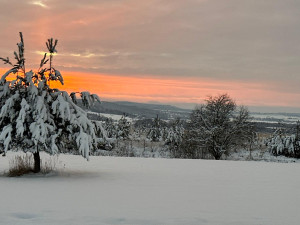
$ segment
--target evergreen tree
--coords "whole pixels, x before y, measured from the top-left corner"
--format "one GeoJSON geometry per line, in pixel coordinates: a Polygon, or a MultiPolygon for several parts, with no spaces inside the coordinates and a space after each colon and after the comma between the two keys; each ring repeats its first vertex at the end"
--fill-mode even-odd
{"type": "Polygon", "coordinates": [[[117,127],[117,137],[118,139],[122,139],[124,140],[129,138],[130,131],[131,125],[131,123],[127,120],[125,116],[123,115],[118,122],[117,127]]]}
{"type": "Polygon", "coordinates": [[[181,142],[182,142],[182,138],[184,133],[184,130],[183,125],[180,119],[178,118],[170,122],[170,126],[167,130],[166,128],[165,143],[166,145],[170,145],[178,147],[181,142]]]}
{"type": "Polygon", "coordinates": [[[156,118],[154,118],[153,124],[149,131],[147,136],[151,141],[156,142],[161,141],[162,139],[163,133],[161,125],[161,121],[159,117],[158,118],[158,114],[156,118]]]}
{"type": "Polygon", "coordinates": [[[164,134],[165,138],[164,137],[165,142],[166,143],[164,144],[169,146],[169,149],[173,157],[179,157],[179,147],[182,142],[183,134],[184,134],[184,130],[182,122],[180,119],[181,118],[178,118],[170,122],[168,129],[167,127],[164,134]]]}
{"type": "Polygon", "coordinates": [[[274,133],[272,135],[267,141],[267,145],[269,149],[270,153],[271,153],[276,156],[281,155],[283,155],[289,157],[293,157],[300,158],[300,148],[299,127],[299,122],[298,120],[296,127],[296,134],[287,135],[286,130],[281,126],[275,129],[274,133]]]}
{"type": "Polygon", "coordinates": [[[117,134],[117,128],[115,123],[112,118],[106,118],[105,120],[104,127],[106,131],[108,139],[109,138],[116,138],[117,134]]]}
{"type": "MultiPolygon", "coordinates": [[[[67,92],[50,88],[50,82],[59,82],[64,85],[62,74],[53,67],[53,54],[56,52],[57,40],[49,39],[46,43],[50,55],[50,59],[46,53],[41,61],[40,66],[37,72],[29,71],[25,71],[24,42],[22,34],[20,31],[21,42],[17,44],[18,48],[18,52],[13,52],[17,63],[13,64],[8,58],[0,58],[4,63],[13,66],[2,77],[0,81],[0,144],[2,145],[4,153],[11,149],[20,150],[33,153],[35,162],[34,167],[34,172],[40,172],[40,157],[39,152],[44,151],[50,154],[56,154],[60,152],[71,152],[75,150],[85,158],[88,159],[91,150],[97,148],[98,143],[105,140],[105,136],[101,124],[92,121],[87,118],[87,113],[81,108],[76,105],[76,100],[75,93],[68,94],[67,92]],[[12,74],[15,78],[12,80],[6,79],[12,74]],[[48,62],[50,67],[46,67],[48,62]]],[[[98,96],[89,94],[88,92],[81,92],[82,100],[86,106],[100,100],[98,96]]]]}

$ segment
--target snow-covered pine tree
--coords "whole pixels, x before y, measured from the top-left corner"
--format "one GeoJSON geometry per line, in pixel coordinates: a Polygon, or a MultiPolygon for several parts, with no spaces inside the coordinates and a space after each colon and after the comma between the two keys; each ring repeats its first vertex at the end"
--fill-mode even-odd
{"type": "Polygon", "coordinates": [[[297,122],[296,132],[296,136],[295,134],[289,135],[286,134],[286,130],[284,128],[280,127],[276,128],[274,132],[271,137],[267,140],[267,145],[270,152],[271,153],[276,156],[281,155],[287,156],[288,157],[292,157],[299,158],[300,141],[299,137],[298,128],[299,130],[299,125],[297,122]]]}
{"type": "Polygon", "coordinates": [[[163,132],[161,125],[161,121],[159,117],[158,118],[158,114],[156,118],[154,118],[154,119],[152,127],[150,128],[148,133],[147,135],[147,139],[148,137],[151,141],[156,142],[160,141],[162,140],[163,132]]]}
{"type": "Polygon", "coordinates": [[[164,141],[165,139],[165,145],[167,145],[169,149],[169,150],[173,157],[178,157],[178,151],[179,147],[182,142],[183,137],[184,133],[184,129],[182,121],[181,122],[180,118],[177,118],[169,122],[169,127],[165,129],[164,136],[165,136],[164,141]]]}
{"type": "Polygon", "coordinates": [[[178,147],[181,142],[182,142],[182,138],[184,133],[184,130],[183,125],[179,117],[175,119],[176,120],[170,121],[170,126],[167,130],[166,128],[165,143],[167,145],[169,145],[173,147],[178,147]]]}
{"type": "Polygon", "coordinates": [[[127,120],[125,116],[123,115],[119,120],[117,126],[117,137],[118,139],[122,139],[124,140],[129,138],[130,131],[131,125],[131,123],[127,120]]]}
{"type": "Polygon", "coordinates": [[[117,129],[116,125],[117,126],[113,120],[112,118],[106,118],[104,122],[104,127],[106,131],[108,139],[109,138],[114,138],[112,139],[116,138],[117,134],[117,129]]]}
{"type": "MultiPolygon", "coordinates": [[[[34,172],[40,172],[40,157],[39,152],[44,151],[50,154],[56,154],[60,152],[66,152],[75,150],[85,158],[89,158],[90,151],[96,148],[99,141],[103,141],[105,138],[101,124],[92,121],[87,118],[87,113],[81,108],[76,105],[76,100],[74,92],[70,96],[67,92],[56,89],[52,89],[49,85],[50,81],[58,81],[63,84],[63,78],[60,72],[53,67],[53,55],[56,51],[57,40],[49,39],[46,44],[50,54],[49,60],[46,53],[41,61],[40,66],[37,72],[29,71],[25,71],[24,42],[22,34],[20,31],[21,42],[17,44],[18,48],[18,52],[14,52],[16,63],[12,63],[9,58],[0,58],[4,63],[13,66],[2,77],[0,81],[0,143],[3,148],[4,154],[9,150],[22,150],[25,152],[32,152],[34,156],[34,172]],[[12,74],[16,77],[11,80],[6,79],[12,74]],[[49,61],[49,67],[46,66],[49,61]]],[[[83,101],[86,106],[100,100],[98,96],[83,92],[81,95],[83,101]]]]}

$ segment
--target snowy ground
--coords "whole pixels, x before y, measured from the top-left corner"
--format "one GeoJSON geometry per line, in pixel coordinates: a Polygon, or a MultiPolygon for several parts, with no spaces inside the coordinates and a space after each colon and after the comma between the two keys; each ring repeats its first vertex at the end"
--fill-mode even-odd
{"type": "MultiPolygon", "coordinates": [[[[115,121],[121,120],[120,119],[124,116],[122,115],[111,114],[103,113],[98,113],[90,111],[88,113],[97,115],[102,116],[113,119],[115,121]]],[[[129,122],[133,122],[133,119],[127,116],[125,116],[126,120],[129,122]]]]}
{"type": "Polygon", "coordinates": [[[300,159],[295,158],[291,158],[283,156],[282,155],[276,156],[272,154],[266,149],[257,149],[252,151],[251,156],[249,151],[244,149],[240,149],[239,151],[231,153],[229,156],[223,158],[227,159],[225,160],[245,161],[260,161],[271,162],[290,163],[300,163],[300,159]]]}
{"type": "MultiPolygon", "coordinates": [[[[89,163],[79,156],[61,155],[58,159],[62,161],[60,171],[46,176],[42,175],[36,176],[31,175],[17,178],[0,177],[1,202],[0,209],[0,224],[11,225],[52,224],[88,225],[93,224],[102,225],[120,224],[125,225],[166,225],[170,224],[189,225],[298,225],[300,220],[300,197],[299,193],[300,187],[300,163],[280,163],[232,161],[160,159],[101,157],[92,157],[89,163]]],[[[8,157],[0,157],[0,167],[1,173],[8,168],[9,153],[8,157]]]]}
{"type": "Polygon", "coordinates": [[[277,113],[250,113],[251,119],[252,117],[252,122],[258,122],[275,123],[273,124],[280,122],[284,124],[296,124],[300,119],[300,114],[292,113],[281,113],[283,114],[277,113]]]}

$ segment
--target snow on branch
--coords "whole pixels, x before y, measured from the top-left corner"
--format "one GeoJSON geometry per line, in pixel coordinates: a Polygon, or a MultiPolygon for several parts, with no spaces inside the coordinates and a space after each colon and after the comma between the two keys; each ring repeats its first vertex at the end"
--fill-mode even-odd
{"type": "MultiPolygon", "coordinates": [[[[64,82],[62,74],[52,66],[53,53],[57,52],[56,48],[58,41],[52,38],[48,40],[46,44],[50,54],[50,59],[45,53],[40,63],[40,67],[37,72],[31,71],[25,73],[24,41],[22,33],[20,33],[20,43],[18,43],[18,51],[13,53],[17,62],[14,64],[10,62],[9,58],[0,58],[4,63],[14,66],[1,77],[0,84],[0,143],[4,146],[5,152],[12,148],[21,149],[26,152],[30,151],[34,153],[38,151],[45,151],[51,154],[55,154],[61,152],[72,152],[76,151],[88,160],[90,152],[97,149],[98,140],[105,141],[106,135],[103,128],[89,119],[85,110],[76,105],[77,102],[75,93],[68,94],[67,92],[50,88],[49,81],[59,81],[62,85],[64,82]],[[6,81],[7,75],[16,74],[15,80],[11,81],[6,81]],[[44,68],[49,60],[50,64],[49,68],[44,68]]],[[[95,102],[100,102],[100,98],[96,95],[88,92],[82,92],[81,94],[83,105],[88,108],[95,102]]]]}

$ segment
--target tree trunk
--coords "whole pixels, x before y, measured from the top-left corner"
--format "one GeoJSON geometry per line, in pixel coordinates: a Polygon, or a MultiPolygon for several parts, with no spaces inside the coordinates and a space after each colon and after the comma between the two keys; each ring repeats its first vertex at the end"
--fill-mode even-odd
{"type": "Polygon", "coordinates": [[[215,159],[216,160],[220,160],[222,155],[223,154],[217,153],[213,154],[213,155],[215,159]]]}
{"type": "Polygon", "coordinates": [[[35,173],[39,173],[41,170],[41,165],[39,164],[41,164],[40,160],[41,162],[39,152],[38,150],[37,152],[33,153],[34,157],[34,167],[33,172],[35,173]]]}

